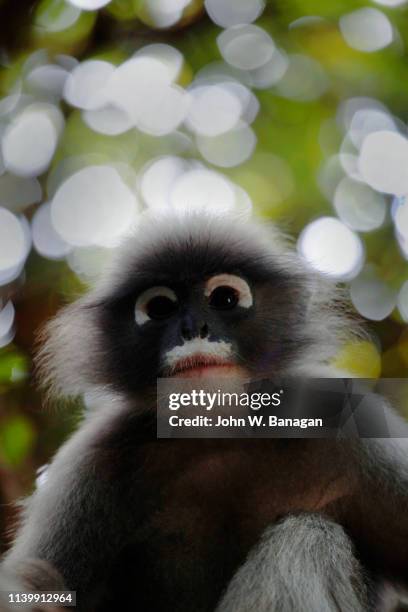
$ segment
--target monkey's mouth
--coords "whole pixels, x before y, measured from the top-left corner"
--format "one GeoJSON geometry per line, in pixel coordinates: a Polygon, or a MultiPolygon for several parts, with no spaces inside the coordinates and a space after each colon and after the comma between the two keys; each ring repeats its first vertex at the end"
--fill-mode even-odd
{"type": "Polygon", "coordinates": [[[196,354],[182,358],[178,360],[170,366],[166,368],[165,377],[198,378],[208,376],[216,377],[220,376],[231,375],[233,371],[237,370],[238,366],[233,362],[224,358],[206,354],[196,354]]]}

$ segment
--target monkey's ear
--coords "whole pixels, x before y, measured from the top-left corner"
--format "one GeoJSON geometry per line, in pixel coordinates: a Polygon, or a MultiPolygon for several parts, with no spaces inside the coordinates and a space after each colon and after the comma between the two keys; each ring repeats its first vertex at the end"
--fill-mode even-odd
{"type": "Polygon", "coordinates": [[[98,314],[98,307],[87,296],[62,309],[38,334],[38,346],[37,355],[35,360],[36,370],[41,386],[52,396],[76,397],[88,391],[97,383],[98,374],[97,357],[100,352],[99,334],[97,322],[98,314]]]}

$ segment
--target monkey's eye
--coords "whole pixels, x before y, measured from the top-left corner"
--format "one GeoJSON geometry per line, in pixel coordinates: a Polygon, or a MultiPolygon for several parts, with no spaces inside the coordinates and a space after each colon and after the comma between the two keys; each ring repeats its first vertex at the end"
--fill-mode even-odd
{"type": "Polygon", "coordinates": [[[210,307],[219,310],[231,310],[238,306],[245,308],[250,308],[253,303],[252,293],[249,286],[245,280],[237,276],[228,274],[220,274],[209,279],[206,284],[205,289],[205,293],[210,307]]]}
{"type": "Polygon", "coordinates": [[[239,300],[239,295],[237,291],[231,287],[227,286],[222,286],[215,288],[209,297],[209,305],[213,308],[219,310],[229,310],[234,308],[238,304],[239,300]]]}
{"type": "Polygon", "coordinates": [[[136,322],[141,325],[150,320],[162,320],[167,318],[174,314],[178,308],[178,302],[176,294],[169,287],[154,287],[147,290],[140,295],[136,303],[135,314],[136,322]]]}

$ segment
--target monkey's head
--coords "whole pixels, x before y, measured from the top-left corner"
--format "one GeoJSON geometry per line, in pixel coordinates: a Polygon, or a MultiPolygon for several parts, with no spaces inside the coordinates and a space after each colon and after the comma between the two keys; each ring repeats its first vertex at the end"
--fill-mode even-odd
{"type": "Polygon", "coordinates": [[[98,286],[82,299],[64,309],[48,327],[48,338],[40,355],[49,381],[59,393],[75,395],[96,388],[100,388],[133,397],[153,389],[158,377],[169,376],[197,377],[235,375],[253,378],[300,373],[306,368],[311,372],[314,364],[324,364],[335,352],[342,320],[335,307],[330,285],[315,276],[290,249],[276,230],[245,221],[199,215],[180,218],[143,219],[132,236],[119,249],[113,264],[98,286]]]}

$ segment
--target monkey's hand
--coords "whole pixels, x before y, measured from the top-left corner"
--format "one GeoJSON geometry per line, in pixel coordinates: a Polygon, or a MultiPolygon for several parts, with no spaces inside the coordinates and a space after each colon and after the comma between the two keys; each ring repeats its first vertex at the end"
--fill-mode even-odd
{"type": "Polygon", "coordinates": [[[217,607],[216,612],[290,612],[318,611],[333,612],[363,612],[368,610],[363,574],[359,564],[354,556],[351,542],[341,527],[335,523],[317,514],[303,514],[288,517],[265,531],[259,544],[249,555],[246,561],[237,571],[217,607]]]}

